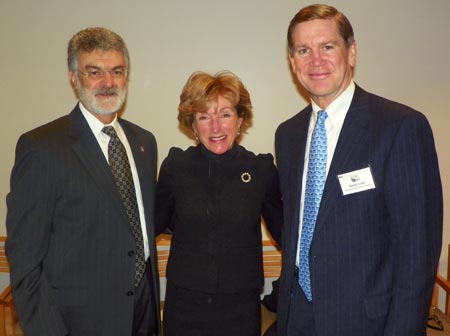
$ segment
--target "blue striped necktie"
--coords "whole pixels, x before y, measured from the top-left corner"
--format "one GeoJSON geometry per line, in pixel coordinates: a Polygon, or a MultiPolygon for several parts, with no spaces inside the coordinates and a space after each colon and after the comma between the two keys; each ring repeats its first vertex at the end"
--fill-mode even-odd
{"type": "Polygon", "coordinates": [[[318,112],[317,121],[313,132],[311,140],[305,192],[305,196],[302,228],[300,240],[299,263],[299,284],[305,294],[308,301],[312,301],[312,296],[310,276],[309,257],[310,248],[322,195],[323,190],[326,178],[327,156],[327,139],[325,125],[325,121],[327,117],[326,111],[322,110],[318,112]]]}

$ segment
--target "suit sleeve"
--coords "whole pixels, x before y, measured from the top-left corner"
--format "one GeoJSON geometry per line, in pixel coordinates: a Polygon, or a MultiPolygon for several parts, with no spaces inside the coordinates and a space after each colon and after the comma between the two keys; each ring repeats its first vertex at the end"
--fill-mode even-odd
{"type": "Polygon", "coordinates": [[[173,231],[172,220],[172,215],[174,211],[175,201],[173,191],[174,174],[172,172],[174,166],[173,163],[173,157],[171,154],[176,150],[172,148],[167,158],[163,162],[160,168],[156,191],[156,235],[164,233],[170,233],[173,231]]]}
{"type": "Polygon", "coordinates": [[[419,113],[414,113],[403,120],[391,149],[390,157],[386,169],[386,202],[388,209],[388,219],[391,223],[391,231],[395,256],[394,290],[384,335],[395,336],[420,335],[426,323],[435,276],[441,250],[443,210],[442,190],[437,158],[431,129],[425,117],[419,113]]]}
{"type": "Polygon", "coordinates": [[[267,181],[267,186],[265,198],[264,203],[262,209],[262,215],[266,224],[267,228],[271,235],[274,240],[281,246],[281,240],[283,217],[283,212],[282,199],[280,190],[279,183],[278,171],[273,163],[273,158],[270,154],[269,170],[267,181]]]}
{"type": "Polygon", "coordinates": [[[29,137],[23,135],[17,143],[15,164],[12,171],[11,178],[10,192],[7,196],[7,214],[6,223],[8,238],[6,244],[6,250],[11,269],[11,284],[16,308],[20,322],[27,336],[42,335],[55,336],[68,335],[60,313],[55,305],[53,292],[42,269],[43,260],[48,248],[52,226],[54,206],[56,201],[56,187],[53,179],[50,161],[29,137]]]}

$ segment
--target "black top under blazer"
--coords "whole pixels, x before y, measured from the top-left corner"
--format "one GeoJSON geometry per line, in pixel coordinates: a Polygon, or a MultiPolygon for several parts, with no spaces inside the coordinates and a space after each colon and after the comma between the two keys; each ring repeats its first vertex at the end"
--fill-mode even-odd
{"type": "Polygon", "coordinates": [[[162,232],[167,226],[173,233],[172,244],[167,268],[168,280],[178,286],[193,290],[209,293],[235,293],[258,289],[263,286],[263,277],[261,235],[261,214],[264,219],[268,229],[275,240],[280,241],[282,220],[282,207],[277,170],[270,154],[256,155],[237,145],[222,155],[217,155],[210,152],[201,144],[196,147],[189,147],[185,152],[178,148],[172,148],[161,166],[157,189],[157,232],[162,232]]]}

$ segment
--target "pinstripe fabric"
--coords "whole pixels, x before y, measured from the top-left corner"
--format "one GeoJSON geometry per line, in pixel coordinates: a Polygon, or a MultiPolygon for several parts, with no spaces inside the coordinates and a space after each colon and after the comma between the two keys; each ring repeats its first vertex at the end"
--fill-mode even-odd
{"type": "MultiPolygon", "coordinates": [[[[132,325],[134,298],[134,257],[129,252],[135,250],[135,243],[122,202],[109,167],[97,142],[78,107],[68,115],[27,133],[19,139],[16,150],[16,159],[11,176],[11,191],[7,197],[7,227],[8,239],[6,247],[11,266],[11,280],[18,316],[26,335],[52,336],[61,335],[82,336],[101,335],[116,336],[130,335],[132,325]]],[[[154,242],[153,223],[156,166],[156,144],[153,136],[148,132],[124,120],[120,121],[132,149],[142,188],[149,242],[154,242]]],[[[154,244],[150,244],[151,264],[155,275],[156,255],[154,244]]],[[[159,288],[155,276],[155,296],[159,299],[159,288]]]]}
{"type": "MultiPolygon", "coordinates": [[[[311,284],[314,289],[313,309],[317,335],[356,336],[402,336],[421,335],[427,316],[436,269],[441,249],[443,204],[440,177],[432,132],[424,115],[407,107],[368,93],[357,86],[329,169],[310,251],[311,284]],[[336,175],[367,167],[371,169],[376,188],[344,196],[336,175]]],[[[297,247],[299,210],[304,152],[311,110],[309,106],[294,117],[279,126],[276,135],[276,152],[284,204],[285,224],[283,228],[283,269],[280,284],[279,304],[277,313],[279,334],[289,336],[286,332],[287,323],[303,317],[289,315],[297,303],[290,300],[292,287],[297,285],[294,275],[295,256],[297,247]]]]}

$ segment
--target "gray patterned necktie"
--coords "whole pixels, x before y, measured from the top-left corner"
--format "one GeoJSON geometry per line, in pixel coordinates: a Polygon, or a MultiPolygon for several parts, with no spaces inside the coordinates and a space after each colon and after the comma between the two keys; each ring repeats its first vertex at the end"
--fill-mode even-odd
{"type": "Polygon", "coordinates": [[[317,121],[313,132],[311,140],[305,192],[305,196],[303,218],[301,235],[300,240],[299,273],[299,285],[303,290],[308,301],[312,301],[312,295],[310,277],[309,256],[309,252],[314,232],[317,216],[321,201],[322,194],[326,178],[327,154],[327,139],[325,125],[325,121],[327,117],[326,111],[322,110],[318,112],[317,121]]]}
{"type": "Polygon", "coordinates": [[[134,184],[129,162],[126,151],[115,130],[112,126],[105,126],[101,131],[111,137],[108,146],[108,160],[125,208],[129,219],[136,245],[135,262],[135,280],[134,284],[136,288],[139,284],[145,271],[145,260],[143,238],[134,184]]]}

